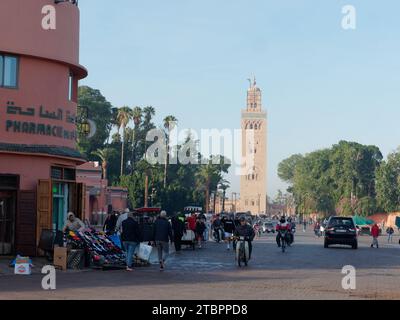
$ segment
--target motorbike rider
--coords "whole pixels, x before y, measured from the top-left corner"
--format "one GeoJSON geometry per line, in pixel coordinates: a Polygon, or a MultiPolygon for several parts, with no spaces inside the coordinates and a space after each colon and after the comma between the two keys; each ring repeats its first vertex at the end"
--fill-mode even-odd
{"type": "Polygon", "coordinates": [[[254,230],[251,225],[248,224],[245,217],[244,217],[239,218],[240,224],[236,229],[234,233],[234,236],[239,237],[246,237],[247,239],[249,251],[249,260],[251,259],[252,251],[252,242],[255,238],[255,234],[254,230]]]}
{"type": "Polygon", "coordinates": [[[282,230],[287,230],[287,235],[286,233],[287,240],[286,238],[286,243],[290,244],[291,242],[290,236],[291,228],[291,224],[289,224],[286,220],[285,216],[282,216],[279,222],[276,227],[277,234],[276,239],[276,241],[278,245],[278,247],[281,247],[281,235],[279,231],[282,230]]]}
{"type": "Polygon", "coordinates": [[[222,239],[220,237],[221,233],[223,238],[223,233],[222,222],[220,219],[220,217],[218,213],[215,218],[215,219],[212,224],[212,228],[214,232],[214,234],[216,238],[217,242],[219,242],[224,239],[222,239]]]}

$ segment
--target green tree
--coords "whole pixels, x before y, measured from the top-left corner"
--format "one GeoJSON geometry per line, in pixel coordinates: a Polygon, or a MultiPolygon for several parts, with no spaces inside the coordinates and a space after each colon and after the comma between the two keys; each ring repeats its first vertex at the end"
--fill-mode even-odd
{"type": "Polygon", "coordinates": [[[400,210],[400,148],[395,152],[389,154],[387,161],[383,162],[376,172],[376,182],[377,198],[378,206],[386,212],[392,212],[400,210]]]}
{"type": "MultiPolygon", "coordinates": [[[[81,86],[78,90],[78,104],[87,108],[88,112],[88,118],[94,122],[96,126],[96,131],[93,137],[89,138],[85,136],[79,136],[77,142],[78,150],[89,158],[93,151],[103,148],[105,143],[109,136],[113,125],[112,114],[112,106],[101,93],[100,91],[87,86],[81,86]]],[[[78,117],[81,116],[82,109],[78,109],[78,117]]]]}

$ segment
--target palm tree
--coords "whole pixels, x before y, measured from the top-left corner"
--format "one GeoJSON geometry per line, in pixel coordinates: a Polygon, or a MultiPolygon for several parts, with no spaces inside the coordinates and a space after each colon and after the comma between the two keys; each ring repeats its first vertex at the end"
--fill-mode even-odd
{"type": "Polygon", "coordinates": [[[135,107],[132,112],[132,118],[134,121],[135,127],[136,127],[141,123],[143,115],[143,112],[141,108],[139,107],[135,107]]]}
{"type": "Polygon", "coordinates": [[[153,116],[155,116],[155,108],[151,106],[148,106],[143,109],[143,112],[145,116],[145,120],[146,122],[150,122],[153,116]]]}
{"type": "Polygon", "coordinates": [[[133,113],[132,109],[127,106],[123,106],[123,107],[118,109],[117,118],[118,128],[122,128],[123,140],[121,144],[121,176],[123,176],[124,170],[124,155],[125,135],[125,130],[130,120],[133,119],[133,113]]]}
{"type": "Polygon", "coordinates": [[[167,182],[167,167],[169,163],[169,150],[170,152],[169,145],[169,132],[173,129],[176,124],[176,123],[178,120],[174,116],[170,115],[163,119],[164,127],[166,130],[166,151],[167,153],[164,165],[164,180],[163,185],[164,183],[164,189],[166,188],[167,182]]]}
{"type": "Polygon", "coordinates": [[[213,157],[210,157],[209,164],[201,165],[198,172],[197,172],[196,176],[200,184],[200,189],[205,191],[205,213],[209,212],[210,196],[211,190],[215,190],[216,186],[219,184],[222,179],[222,172],[219,165],[213,164],[213,157]]]}
{"type": "Polygon", "coordinates": [[[230,184],[227,180],[223,179],[222,179],[219,185],[219,189],[222,190],[222,212],[225,212],[225,206],[226,190],[229,189],[230,185],[230,184]]]}
{"type": "Polygon", "coordinates": [[[96,151],[92,152],[93,155],[99,157],[101,161],[103,179],[107,180],[107,171],[108,161],[113,154],[115,153],[113,149],[109,148],[104,148],[102,149],[97,149],[96,151]]]}

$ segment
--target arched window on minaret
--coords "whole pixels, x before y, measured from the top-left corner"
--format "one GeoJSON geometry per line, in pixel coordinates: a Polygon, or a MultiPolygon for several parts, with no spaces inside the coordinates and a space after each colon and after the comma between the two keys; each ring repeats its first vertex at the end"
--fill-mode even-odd
{"type": "Polygon", "coordinates": [[[256,124],[255,123],[254,129],[257,130],[258,129],[258,125],[256,124]]]}
{"type": "Polygon", "coordinates": [[[253,128],[253,124],[251,122],[250,127],[251,131],[253,128]]]}

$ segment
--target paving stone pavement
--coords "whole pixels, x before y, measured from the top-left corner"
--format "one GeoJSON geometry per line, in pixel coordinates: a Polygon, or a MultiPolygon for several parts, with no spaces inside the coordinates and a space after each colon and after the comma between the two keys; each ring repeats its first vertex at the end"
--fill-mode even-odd
{"type": "Polygon", "coordinates": [[[276,245],[273,235],[266,235],[254,242],[253,258],[247,268],[238,268],[235,264],[233,251],[227,251],[225,244],[208,243],[206,249],[184,250],[181,255],[171,254],[165,272],[160,272],[156,266],[140,268],[131,273],[124,271],[94,271],[75,273],[57,272],[57,289],[50,292],[41,289],[41,274],[29,276],[0,276],[0,299],[143,299],[147,300],[186,299],[246,299],[313,299],[317,300],[344,299],[400,299],[400,246],[396,235],[393,244],[387,244],[385,236],[380,239],[381,249],[373,249],[369,247],[371,238],[361,236],[359,250],[338,246],[327,249],[323,249],[323,238],[316,238],[309,229],[306,233],[297,232],[295,244],[283,254],[276,245]],[[347,291],[342,288],[342,280],[344,276],[341,272],[344,265],[352,265],[357,269],[356,290],[347,291]]]}

